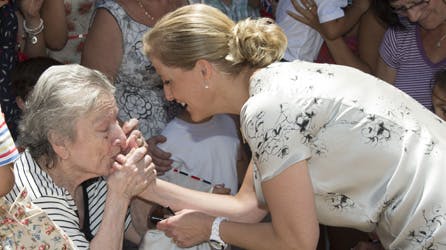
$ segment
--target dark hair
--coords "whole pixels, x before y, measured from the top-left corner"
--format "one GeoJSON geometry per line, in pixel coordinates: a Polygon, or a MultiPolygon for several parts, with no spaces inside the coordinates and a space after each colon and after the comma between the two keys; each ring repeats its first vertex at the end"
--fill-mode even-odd
{"type": "Polygon", "coordinates": [[[372,8],[375,14],[383,23],[389,27],[394,27],[404,29],[405,26],[403,24],[400,20],[399,16],[394,12],[390,4],[391,0],[373,0],[371,4],[371,8],[372,8]]]}
{"type": "Polygon", "coordinates": [[[25,101],[30,92],[34,87],[42,73],[47,69],[52,66],[57,65],[62,65],[62,63],[56,60],[49,57],[37,57],[35,58],[31,58],[17,64],[13,69],[11,73],[12,90],[15,95],[22,98],[25,101]]]}

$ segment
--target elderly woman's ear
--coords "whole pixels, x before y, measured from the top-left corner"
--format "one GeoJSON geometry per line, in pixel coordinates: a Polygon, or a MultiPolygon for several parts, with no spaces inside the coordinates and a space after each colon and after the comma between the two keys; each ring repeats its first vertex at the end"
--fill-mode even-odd
{"type": "Polygon", "coordinates": [[[54,151],[60,158],[64,160],[68,158],[70,155],[69,151],[67,147],[68,139],[59,133],[55,131],[50,131],[48,135],[48,140],[52,147],[54,151]]]}

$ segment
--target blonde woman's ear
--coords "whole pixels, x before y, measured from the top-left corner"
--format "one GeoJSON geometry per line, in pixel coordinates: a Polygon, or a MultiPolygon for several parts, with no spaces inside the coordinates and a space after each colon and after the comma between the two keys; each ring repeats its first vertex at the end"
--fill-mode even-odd
{"type": "Polygon", "coordinates": [[[213,68],[212,64],[208,61],[204,59],[201,59],[197,61],[195,67],[199,67],[198,68],[200,71],[200,73],[204,80],[206,81],[210,80],[212,73],[213,68]]]}

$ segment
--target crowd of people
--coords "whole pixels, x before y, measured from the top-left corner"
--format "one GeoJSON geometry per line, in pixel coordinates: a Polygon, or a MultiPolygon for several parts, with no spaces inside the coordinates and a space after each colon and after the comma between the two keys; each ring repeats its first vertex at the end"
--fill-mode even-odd
{"type": "Polygon", "coordinates": [[[441,249],[446,248],[446,199],[442,193],[446,144],[446,0],[205,0],[0,0],[0,87],[0,248],[11,249],[227,249],[441,249]]]}

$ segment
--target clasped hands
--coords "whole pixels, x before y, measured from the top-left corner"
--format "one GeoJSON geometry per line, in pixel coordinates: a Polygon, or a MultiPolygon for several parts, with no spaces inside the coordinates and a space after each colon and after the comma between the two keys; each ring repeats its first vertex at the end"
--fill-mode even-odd
{"type": "Polygon", "coordinates": [[[142,133],[138,130],[136,130],[138,123],[137,119],[132,119],[122,125],[123,132],[127,135],[126,146],[122,153],[116,156],[115,161],[112,166],[113,172],[108,178],[108,182],[113,184],[109,185],[110,189],[114,189],[121,193],[129,200],[143,191],[155,180],[157,175],[154,164],[151,157],[147,153],[147,144],[144,139],[142,133]]]}

